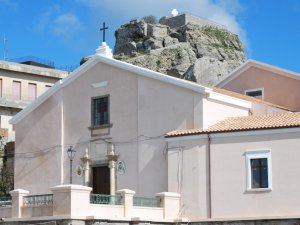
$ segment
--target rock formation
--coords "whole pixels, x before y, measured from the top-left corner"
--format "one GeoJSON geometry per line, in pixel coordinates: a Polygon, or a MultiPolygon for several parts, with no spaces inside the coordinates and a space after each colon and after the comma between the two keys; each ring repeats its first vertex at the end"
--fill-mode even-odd
{"type": "Polygon", "coordinates": [[[177,77],[201,83],[212,85],[226,76],[236,67],[245,62],[246,58],[243,46],[237,35],[230,32],[223,26],[186,14],[173,17],[165,17],[159,20],[159,24],[151,24],[147,23],[142,20],[135,20],[121,26],[115,33],[116,40],[115,47],[115,58],[121,60],[143,67],[177,77]]]}

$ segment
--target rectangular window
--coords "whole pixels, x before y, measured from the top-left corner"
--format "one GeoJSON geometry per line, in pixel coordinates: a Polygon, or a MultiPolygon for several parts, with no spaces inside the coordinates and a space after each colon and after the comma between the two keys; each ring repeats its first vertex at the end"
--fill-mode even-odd
{"type": "Polygon", "coordinates": [[[37,96],[37,85],[33,83],[29,83],[28,86],[28,100],[31,101],[35,100],[37,96]]]}
{"type": "Polygon", "coordinates": [[[109,124],[109,98],[108,96],[104,96],[106,97],[94,98],[92,100],[92,126],[95,127],[96,127],[109,124]]]}
{"type": "Polygon", "coordinates": [[[260,99],[264,99],[264,90],[263,88],[259,88],[257,89],[245,90],[245,95],[253,97],[256,97],[260,99]]]}
{"type": "Polygon", "coordinates": [[[21,82],[19,81],[13,81],[13,99],[16,100],[21,100],[21,82]]]}
{"type": "Polygon", "coordinates": [[[246,158],[247,180],[247,191],[256,190],[266,190],[271,189],[272,185],[271,184],[271,152],[268,150],[264,151],[260,151],[246,152],[246,158]]]}

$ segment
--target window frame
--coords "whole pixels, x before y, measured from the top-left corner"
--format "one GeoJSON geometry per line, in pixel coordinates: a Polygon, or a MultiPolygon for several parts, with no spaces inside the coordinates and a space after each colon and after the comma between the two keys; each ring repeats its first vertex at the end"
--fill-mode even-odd
{"type": "Polygon", "coordinates": [[[253,89],[248,89],[244,91],[244,94],[248,96],[257,98],[260,96],[255,96],[247,95],[247,93],[258,91],[261,91],[262,92],[261,99],[264,100],[264,88],[257,88],[253,89]]]}
{"type": "Polygon", "coordinates": [[[272,189],[272,171],[271,154],[271,150],[258,150],[254,151],[247,151],[245,155],[246,161],[246,188],[247,192],[258,191],[271,191],[272,189]],[[268,187],[266,188],[252,188],[252,179],[251,160],[254,159],[263,159],[261,158],[265,158],[267,159],[268,167],[267,169],[268,173],[268,187]]]}
{"type": "Polygon", "coordinates": [[[93,129],[102,128],[106,128],[111,126],[110,121],[110,95],[101,95],[103,96],[92,97],[91,100],[91,128],[93,129]],[[95,126],[94,124],[95,120],[94,113],[94,100],[99,99],[101,98],[108,98],[108,104],[107,109],[108,107],[107,111],[108,115],[107,123],[105,124],[103,124],[95,126]]]}
{"type": "Polygon", "coordinates": [[[28,99],[29,101],[33,101],[37,99],[37,83],[29,82],[28,83],[28,99]],[[34,93],[35,91],[34,96],[32,96],[30,95],[31,91],[30,87],[34,87],[34,93]]]}

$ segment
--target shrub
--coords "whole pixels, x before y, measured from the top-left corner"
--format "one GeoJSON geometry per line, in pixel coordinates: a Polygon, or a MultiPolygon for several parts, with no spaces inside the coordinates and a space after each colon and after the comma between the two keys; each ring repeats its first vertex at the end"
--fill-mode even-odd
{"type": "Polygon", "coordinates": [[[158,22],[157,18],[156,17],[152,15],[149,15],[142,18],[142,21],[143,19],[146,23],[153,24],[157,24],[158,22]]]}

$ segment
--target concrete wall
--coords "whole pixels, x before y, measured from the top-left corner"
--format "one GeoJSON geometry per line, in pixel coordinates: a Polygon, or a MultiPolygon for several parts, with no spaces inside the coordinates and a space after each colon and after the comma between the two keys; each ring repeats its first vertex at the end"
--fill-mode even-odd
{"type": "Polygon", "coordinates": [[[300,80],[291,78],[265,70],[258,68],[252,67],[247,70],[234,79],[232,80],[222,88],[243,94],[244,94],[245,90],[261,88],[265,89],[264,90],[264,100],[296,111],[300,111],[300,80]]]}
{"type": "Polygon", "coordinates": [[[285,217],[291,217],[299,215],[300,211],[298,204],[300,200],[300,196],[298,192],[300,184],[297,178],[300,176],[300,166],[298,162],[300,155],[298,148],[300,142],[299,135],[299,131],[290,133],[286,131],[282,131],[282,133],[272,133],[266,134],[252,133],[252,135],[243,135],[244,132],[239,132],[241,135],[232,136],[228,133],[219,136],[211,134],[210,157],[210,161],[208,154],[208,141],[207,136],[203,135],[196,139],[187,136],[184,140],[172,141],[168,143],[168,182],[170,191],[177,191],[182,194],[183,202],[182,207],[183,217],[187,217],[195,220],[209,218],[210,214],[212,219],[237,218],[253,218],[274,217],[278,216],[285,217]],[[247,179],[246,174],[246,151],[270,150],[271,154],[271,169],[272,189],[263,191],[247,191],[246,184],[247,179]],[[211,171],[211,187],[209,193],[209,168],[208,164],[209,160],[211,171]]]}

